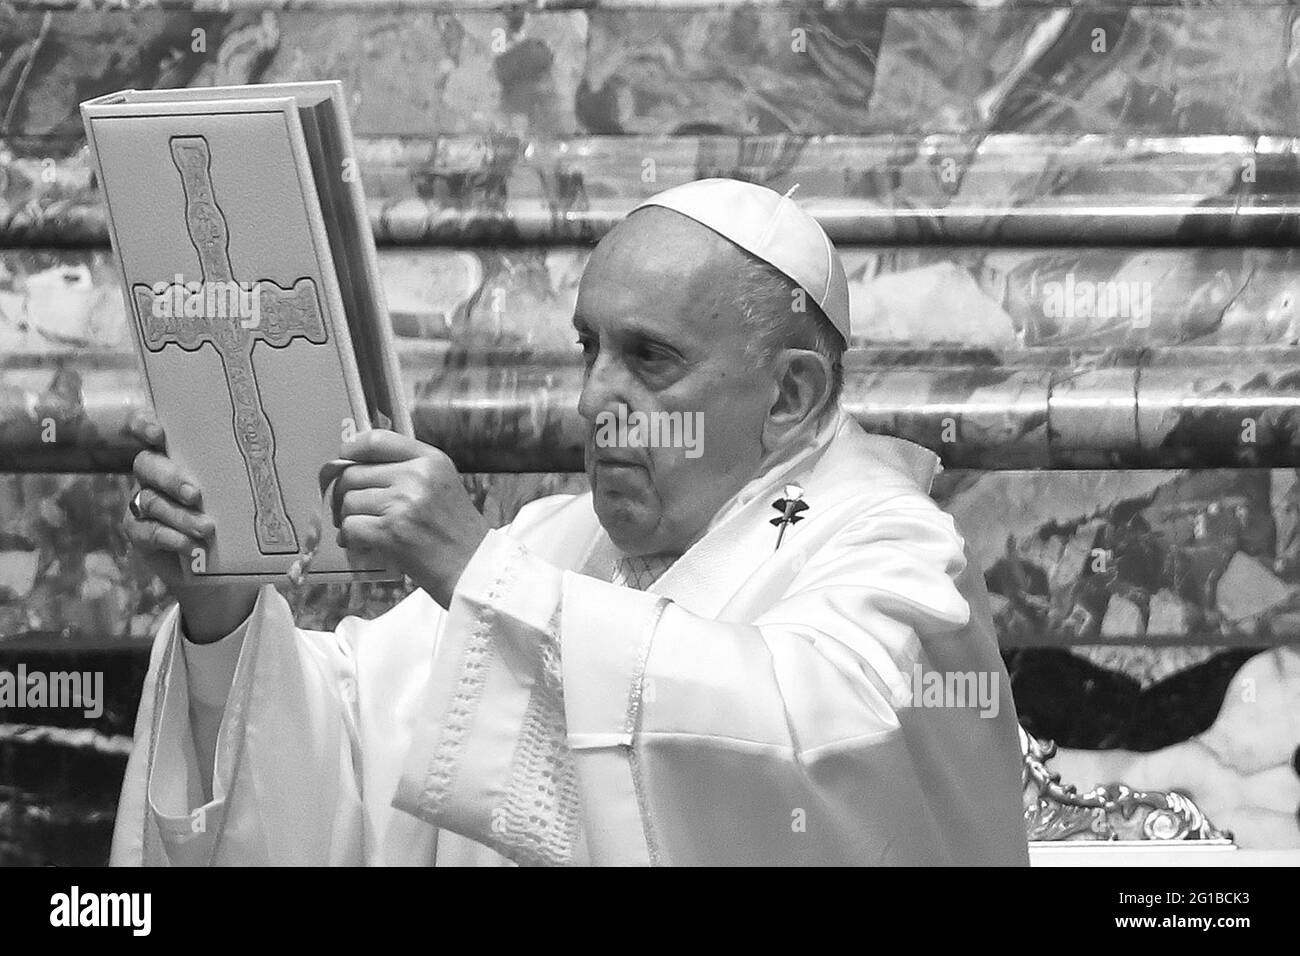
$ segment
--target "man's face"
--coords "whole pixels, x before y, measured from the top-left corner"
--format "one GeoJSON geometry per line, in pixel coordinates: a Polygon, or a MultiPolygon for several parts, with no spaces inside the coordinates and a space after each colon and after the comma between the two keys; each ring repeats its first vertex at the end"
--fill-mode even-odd
{"type": "Polygon", "coordinates": [[[586,465],[598,518],[616,546],[632,555],[683,551],[697,539],[719,507],[755,475],[763,456],[763,425],[777,393],[773,377],[750,358],[731,277],[744,257],[733,245],[706,228],[669,210],[650,206],[617,225],[594,250],[581,282],[573,320],[587,364],[579,410],[588,425],[586,465]],[[679,421],[699,413],[698,447],[602,447],[600,422],[618,416],[622,404],[626,421],[634,413],[680,413],[679,421]]]}

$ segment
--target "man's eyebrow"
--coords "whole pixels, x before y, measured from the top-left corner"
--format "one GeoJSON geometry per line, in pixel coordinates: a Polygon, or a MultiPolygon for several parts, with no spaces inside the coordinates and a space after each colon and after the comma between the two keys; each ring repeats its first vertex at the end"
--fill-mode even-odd
{"type": "Polygon", "coordinates": [[[689,341],[682,341],[683,336],[678,330],[665,328],[648,323],[633,321],[623,331],[626,336],[634,337],[664,345],[678,350],[683,347],[689,347],[689,341]]]}
{"type": "MultiPolygon", "coordinates": [[[[669,348],[681,353],[682,349],[689,347],[689,343],[680,342],[674,332],[651,324],[631,319],[626,327],[617,331],[619,335],[628,339],[639,339],[643,341],[650,341],[669,348]]],[[[575,312],[571,319],[571,325],[578,333],[591,333],[591,327],[581,315],[575,312]]]]}

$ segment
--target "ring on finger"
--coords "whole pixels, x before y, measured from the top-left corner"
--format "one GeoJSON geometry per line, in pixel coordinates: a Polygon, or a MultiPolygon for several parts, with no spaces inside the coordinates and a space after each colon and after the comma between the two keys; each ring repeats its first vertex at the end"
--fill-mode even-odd
{"type": "Polygon", "coordinates": [[[141,519],[145,517],[141,503],[142,489],[136,492],[129,502],[128,509],[135,519],[141,519]]]}

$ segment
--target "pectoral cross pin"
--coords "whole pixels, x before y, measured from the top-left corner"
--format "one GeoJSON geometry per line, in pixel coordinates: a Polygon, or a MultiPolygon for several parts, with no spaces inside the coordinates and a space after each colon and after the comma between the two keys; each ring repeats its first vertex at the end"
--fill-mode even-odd
{"type": "Polygon", "coordinates": [[[804,500],[804,490],[797,484],[788,484],[783,488],[784,496],[773,502],[773,507],[781,513],[778,517],[771,519],[771,524],[779,528],[776,549],[780,547],[786,530],[788,526],[803,519],[801,512],[808,510],[810,505],[804,500]]]}

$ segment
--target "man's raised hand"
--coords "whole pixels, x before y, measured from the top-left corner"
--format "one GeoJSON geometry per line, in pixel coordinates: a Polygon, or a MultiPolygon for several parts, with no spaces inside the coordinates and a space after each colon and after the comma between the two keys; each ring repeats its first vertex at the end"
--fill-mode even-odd
{"type": "Polygon", "coordinates": [[[343,444],[340,456],[356,463],[345,468],[333,487],[333,511],[340,547],[381,554],[445,608],[463,571],[490,528],[469,497],[451,460],[440,449],[388,430],[372,429],[343,444]]]}
{"type": "Polygon", "coordinates": [[[171,589],[182,582],[180,560],[189,560],[193,548],[207,548],[216,529],[213,519],[202,511],[202,501],[198,481],[166,456],[164,431],[156,420],[146,413],[136,413],[127,425],[128,433],[146,446],[134,459],[133,473],[138,485],[134,498],[138,505],[139,517],[129,510],[124,517],[124,529],[136,553],[149,569],[171,589]]]}
{"type": "Polygon", "coordinates": [[[208,548],[216,529],[214,520],[202,510],[202,495],[198,480],[166,455],[164,430],[152,415],[137,412],[127,425],[127,432],[147,447],[134,458],[133,473],[139,486],[133,499],[137,504],[139,516],[128,510],[124,517],[124,529],[133,549],[148,569],[159,577],[178,598],[187,636],[197,643],[208,643],[229,633],[250,614],[257,597],[257,585],[185,585],[180,560],[189,561],[195,550],[208,548]]]}

